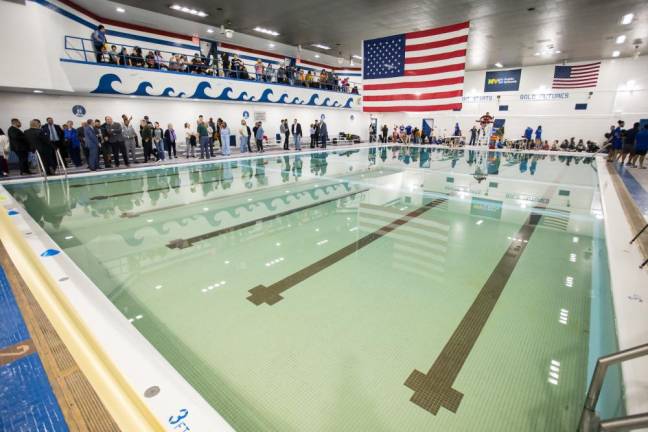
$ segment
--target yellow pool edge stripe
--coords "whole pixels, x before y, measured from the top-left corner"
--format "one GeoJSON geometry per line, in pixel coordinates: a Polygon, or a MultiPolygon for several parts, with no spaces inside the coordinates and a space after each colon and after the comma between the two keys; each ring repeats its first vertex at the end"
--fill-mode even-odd
{"type": "Polygon", "coordinates": [[[22,236],[15,228],[13,223],[5,211],[0,211],[0,238],[18,271],[76,362],[119,427],[125,432],[134,432],[161,431],[165,430],[100,345],[84,322],[43,265],[22,236]]]}

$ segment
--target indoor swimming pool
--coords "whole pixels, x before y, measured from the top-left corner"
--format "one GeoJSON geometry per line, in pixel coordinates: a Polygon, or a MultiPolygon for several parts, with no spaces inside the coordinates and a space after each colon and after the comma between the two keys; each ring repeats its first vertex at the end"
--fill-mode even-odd
{"type": "Polygon", "coordinates": [[[594,356],[615,345],[596,165],[590,157],[407,147],[371,147],[352,150],[287,154],[58,179],[4,184],[5,188],[135,328],[234,429],[242,431],[560,431],[576,430],[594,356]]]}

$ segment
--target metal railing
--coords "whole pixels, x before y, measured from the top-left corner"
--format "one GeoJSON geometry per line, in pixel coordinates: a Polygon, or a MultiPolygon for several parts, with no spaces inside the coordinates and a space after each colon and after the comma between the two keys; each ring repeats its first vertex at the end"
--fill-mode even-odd
{"type": "Polygon", "coordinates": [[[55,151],[58,169],[64,173],[66,179],[68,174],[67,169],[65,163],[60,153],[59,149],[56,149],[55,151]]]}
{"type": "Polygon", "coordinates": [[[610,365],[617,364],[640,357],[648,356],[648,343],[599,358],[596,365],[590,384],[585,403],[579,423],[578,432],[621,431],[626,431],[641,427],[648,426],[648,412],[634,415],[615,418],[607,420],[600,420],[595,410],[607,370],[610,365]]]}
{"type": "Polygon", "coordinates": [[[37,161],[37,165],[40,175],[44,178],[42,179],[47,180],[47,172],[43,163],[42,159],[38,150],[35,150],[34,152],[36,156],[37,161]]]}
{"type": "Polygon", "coordinates": [[[314,69],[303,67],[297,68],[304,71],[303,80],[300,74],[280,73],[279,65],[268,68],[272,63],[268,61],[263,63],[263,73],[256,74],[256,63],[239,58],[240,67],[233,67],[223,68],[222,63],[219,58],[208,58],[203,56],[198,51],[200,61],[194,63],[194,56],[184,50],[176,52],[166,51],[155,48],[139,47],[118,43],[107,43],[106,45],[118,47],[116,53],[107,52],[106,61],[97,58],[91,39],[66,35],[64,42],[65,51],[70,59],[90,63],[108,63],[117,67],[143,69],[151,69],[164,72],[212,76],[238,80],[262,82],[274,84],[311,88],[353,94],[358,94],[361,88],[360,84],[349,80],[346,86],[342,84],[343,80],[330,79],[320,83],[320,74],[314,69]],[[148,52],[161,54],[158,58],[147,60],[148,52]],[[184,62],[171,61],[171,57],[179,55],[184,57],[184,62]],[[139,56],[134,53],[135,47],[142,52],[139,56]],[[307,71],[316,71],[308,78],[307,71]],[[120,53],[123,48],[127,50],[126,54],[120,53]]]}

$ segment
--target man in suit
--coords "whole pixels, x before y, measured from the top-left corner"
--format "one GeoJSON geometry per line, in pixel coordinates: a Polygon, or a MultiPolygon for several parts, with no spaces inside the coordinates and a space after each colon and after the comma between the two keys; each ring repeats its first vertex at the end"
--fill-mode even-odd
{"type": "Polygon", "coordinates": [[[315,146],[315,147],[319,147],[318,143],[319,141],[320,124],[319,121],[315,120],[314,127],[315,146]]]}
{"type": "Polygon", "coordinates": [[[44,133],[39,120],[34,119],[30,121],[30,127],[24,134],[27,141],[31,149],[39,153],[47,175],[52,175],[56,170],[57,165],[55,159],[54,148],[48,136],[44,133]]]}
{"type": "MultiPolygon", "coordinates": [[[[42,125],[42,131],[50,143],[53,150],[55,152],[58,149],[60,153],[63,160],[64,165],[67,166],[66,160],[67,158],[67,150],[65,146],[64,135],[62,128],[58,125],[54,123],[53,118],[49,117],[48,116],[46,125],[42,125]]],[[[56,156],[54,152],[54,165],[53,167],[55,170],[57,166],[56,161],[56,156]]]]}
{"type": "Polygon", "coordinates": [[[96,171],[98,167],[99,159],[98,160],[99,142],[97,132],[94,126],[94,121],[90,118],[86,123],[83,128],[84,132],[84,140],[88,153],[87,159],[88,167],[91,171],[96,171]]]}
{"type": "Polygon", "coordinates": [[[323,118],[320,123],[319,134],[321,144],[321,148],[326,148],[326,145],[328,138],[327,126],[323,118]]]}
{"type": "Polygon", "coordinates": [[[130,166],[128,158],[121,124],[113,121],[112,117],[106,115],[105,119],[106,123],[106,133],[108,138],[108,142],[111,148],[114,159],[114,163],[117,169],[120,165],[119,155],[121,151],[126,167],[130,166]]]}
{"type": "Polygon", "coordinates": [[[301,151],[301,147],[302,129],[301,125],[296,118],[295,120],[294,118],[294,122],[291,127],[291,131],[294,138],[295,150],[300,151],[301,151]]]}
{"type": "Polygon", "coordinates": [[[30,149],[29,144],[26,139],[23,132],[20,128],[22,126],[20,121],[17,119],[11,119],[11,125],[7,132],[10,145],[10,150],[17,154],[19,161],[20,173],[21,175],[28,174],[32,174],[29,168],[28,158],[30,149]]]}

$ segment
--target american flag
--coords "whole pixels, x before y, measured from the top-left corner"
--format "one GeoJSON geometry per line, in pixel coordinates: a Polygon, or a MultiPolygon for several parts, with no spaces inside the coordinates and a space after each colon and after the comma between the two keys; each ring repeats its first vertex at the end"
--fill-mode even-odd
{"type": "Polygon", "coordinates": [[[554,78],[552,88],[556,89],[585,88],[596,87],[600,68],[600,62],[565,66],[559,65],[555,66],[554,78]]]}
{"type": "Polygon", "coordinates": [[[442,27],[364,41],[363,48],[363,112],[422,112],[461,109],[469,26],[469,21],[442,27]]]}

